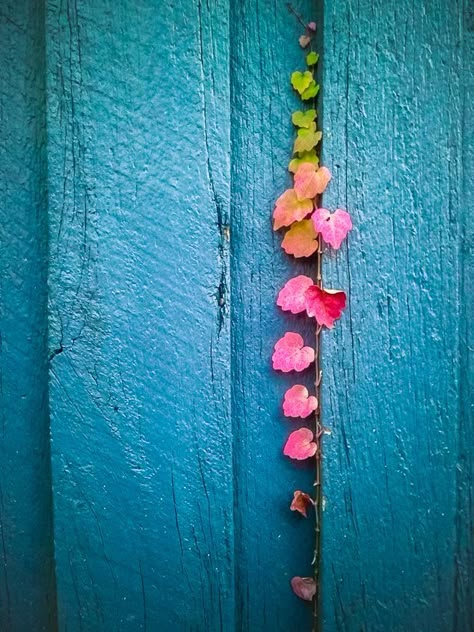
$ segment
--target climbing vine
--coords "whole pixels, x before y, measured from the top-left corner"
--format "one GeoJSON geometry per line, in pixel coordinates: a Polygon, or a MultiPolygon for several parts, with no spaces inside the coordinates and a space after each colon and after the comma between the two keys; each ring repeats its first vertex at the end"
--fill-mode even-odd
{"type": "Polygon", "coordinates": [[[331,172],[319,161],[322,133],[317,127],[316,98],[320,89],[315,73],[320,55],[312,49],[317,25],[313,22],[306,24],[289,4],[289,8],[305,29],[298,41],[305,53],[306,69],[293,72],[290,79],[292,88],[303,102],[303,108],[291,114],[296,133],[291,160],[288,167],[293,176],[293,187],[288,189],[277,199],[273,214],[273,227],[275,231],[285,229],[281,246],[287,254],[296,258],[313,257],[315,261],[314,279],[301,274],[287,281],[277,296],[277,305],[283,310],[292,314],[305,313],[316,322],[314,344],[307,344],[298,332],[286,332],[275,345],[272,358],[273,368],[285,372],[302,372],[314,364],[315,370],[314,393],[310,394],[305,385],[295,384],[285,392],[283,403],[283,413],[288,418],[313,419],[312,423],[291,432],[283,448],[284,455],[295,460],[315,459],[314,493],[310,494],[299,490],[295,491],[289,508],[307,518],[309,510],[315,511],[315,545],[312,577],[292,577],[291,586],[297,597],[313,603],[313,631],[320,628],[320,596],[321,528],[323,505],[321,469],[323,427],[321,415],[321,334],[324,328],[331,329],[341,316],[346,304],[346,295],[343,291],[325,288],[322,273],[323,254],[327,248],[338,249],[352,227],[350,215],[344,210],[338,209],[332,212],[322,207],[322,195],[331,181],[331,172]]]}

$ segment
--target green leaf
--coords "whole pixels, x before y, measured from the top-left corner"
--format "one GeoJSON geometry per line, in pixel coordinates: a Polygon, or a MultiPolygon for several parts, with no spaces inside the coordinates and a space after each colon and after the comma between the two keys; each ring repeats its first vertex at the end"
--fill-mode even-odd
{"type": "Polygon", "coordinates": [[[318,62],[319,58],[319,54],[313,51],[308,54],[306,58],[306,62],[308,66],[313,66],[318,62]]]}
{"type": "Polygon", "coordinates": [[[298,71],[294,71],[291,76],[291,83],[294,89],[301,95],[309,88],[312,83],[314,83],[313,74],[309,71],[302,72],[298,71]]]}
{"type": "Polygon", "coordinates": [[[311,151],[320,141],[322,137],[322,131],[316,131],[316,125],[313,121],[308,128],[301,128],[298,130],[297,137],[295,140],[293,153],[299,153],[307,151],[311,151]]]}
{"type": "Polygon", "coordinates": [[[319,159],[314,148],[310,151],[306,151],[299,154],[298,153],[298,157],[293,158],[290,162],[288,168],[290,172],[295,173],[300,165],[304,163],[310,163],[315,165],[319,165],[319,159]]]}
{"type": "Polygon", "coordinates": [[[301,93],[300,92],[302,100],[308,100],[315,97],[318,93],[320,88],[319,84],[318,84],[313,80],[305,90],[301,93]]]}
{"type": "Polygon", "coordinates": [[[317,115],[316,109],[310,109],[304,112],[300,111],[295,111],[292,115],[292,121],[295,126],[302,128],[309,128],[311,124],[315,119],[317,115]]]}
{"type": "Polygon", "coordinates": [[[317,155],[315,150],[312,150],[308,152],[303,152],[297,155],[298,157],[293,158],[290,162],[288,168],[290,172],[295,173],[298,169],[301,164],[306,163],[310,163],[316,166],[319,164],[319,158],[317,155]]]}

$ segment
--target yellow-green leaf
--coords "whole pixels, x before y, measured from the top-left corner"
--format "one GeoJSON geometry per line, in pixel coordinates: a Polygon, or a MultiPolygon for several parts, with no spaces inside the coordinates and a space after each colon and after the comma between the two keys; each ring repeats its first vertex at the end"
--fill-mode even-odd
{"type": "Polygon", "coordinates": [[[313,80],[305,90],[301,93],[300,92],[302,100],[308,100],[315,97],[318,94],[320,86],[313,80]]]}
{"type": "Polygon", "coordinates": [[[293,153],[309,152],[319,143],[322,137],[322,131],[316,131],[316,125],[313,121],[309,128],[300,128],[297,134],[297,138],[295,139],[293,153]]]}
{"type": "Polygon", "coordinates": [[[318,62],[319,58],[319,54],[313,51],[309,53],[308,54],[306,58],[306,62],[308,66],[313,66],[318,62]]]}
{"type": "Polygon", "coordinates": [[[291,76],[291,83],[294,89],[301,95],[314,83],[313,74],[309,71],[302,72],[298,71],[294,71],[291,76]]]}
{"type": "Polygon", "coordinates": [[[295,126],[302,128],[310,128],[311,124],[315,119],[317,115],[316,109],[310,109],[304,112],[300,111],[295,111],[292,115],[292,121],[295,126]]]}
{"type": "Polygon", "coordinates": [[[303,152],[298,155],[298,157],[293,158],[290,162],[288,168],[290,172],[295,173],[300,165],[304,163],[310,163],[314,165],[319,165],[319,159],[314,149],[310,150],[312,151],[303,152]]]}

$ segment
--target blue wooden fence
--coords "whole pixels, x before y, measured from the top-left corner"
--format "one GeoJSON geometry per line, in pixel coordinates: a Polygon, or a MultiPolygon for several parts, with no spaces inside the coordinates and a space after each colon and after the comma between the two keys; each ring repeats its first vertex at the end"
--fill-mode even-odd
{"type": "MultiPolygon", "coordinates": [[[[1,205],[0,210],[0,630],[16,632],[288,631],[310,630],[310,609],[288,589],[291,575],[311,573],[312,525],[287,510],[293,489],[311,485],[311,469],[285,461],[280,450],[291,426],[280,414],[280,399],[290,379],[270,371],[271,346],[290,324],[274,303],[279,287],[298,270],[310,272],[310,266],[288,261],[270,227],[272,203],[290,181],[285,167],[292,140],[290,113],[297,103],[288,86],[289,73],[301,64],[297,24],[281,1],[46,0],[5,0],[0,8],[1,205]]],[[[318,21],[322,59],[324,160],[336,176],[324,200],[329,207],[346,206],[356,219],[347,249],[325,263],[327,284],[349,289],[350,305],[336,331],[324,335],[324,420],[333,432],[325,441],[324,484],[323,603],[325,632],[381,631],[466,632],[472,629],[472,393],[469,318],[473,311],[468,248],[472,235],[473,10],[468,1],[412,0],[326,0],[323,5],[301,0],[294,7],[318,21]]]]}

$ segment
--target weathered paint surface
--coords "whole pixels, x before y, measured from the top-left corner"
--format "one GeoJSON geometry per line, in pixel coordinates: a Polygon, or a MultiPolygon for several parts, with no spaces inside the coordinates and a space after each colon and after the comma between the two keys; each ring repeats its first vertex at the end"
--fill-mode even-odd
{"type": "Polygon", "coordinates": [[[47,3],[50,232],[50,344],[52,352],[50,395],[59,629],[128,631],[233,629],[233,490],[230,400],[230,343],[228,309],[230,163],[228,49],[228,17],[226,4],[140,2],[77,2],[47,3]]]}
{"type": "MultiPolygon", "coordinates": [[[[291,575],[311,573],[312,524],[287,510],[294,488],[311,488],[311,468],[286,461],[279,452],[293,424],[281,416],[280,399],[295,377],[274,374],[269,361],[275,340],[289,328],[313,337],[309,323],[279,312],[273,301],[289,276],[311,269],[284,256],[269,223],[273,202],[290,181],[285,168],[292,139],[290,113],[297,103],[285,79],[303,62],[295,43],[300,30],[282,2],[181,0],[177,2],[48,0],[44,13],[37,3],[5,3],[0,12],[2,69],[1,109],[7,132],[1,162],[3,174],[0,341],[1,457],[0,630],[54,630],[56,590],[59,630],[70,632],[306,630],[310,625],[310,609],[289,592],[291,575]],[[53,581],[48,426],[51,425],[56,589],[53,581]],[[46,341],[46,260],[49,264],[49,350],[46,341]],[[46,361],[49,354],[49,421],[46,361]]],[[[472,313],[467,245],[473,234],[468,212],[472,204],[472,73],[473,15],[466,2],[355,0],[325,0],[323,26],[324,156],[336,176],[324,202],[349,208],[357,223],[346,248],[324,265],[328,285],[349,289],[350,307],[334,332],[324,334],[324,417],[333,434],[325,439],[324,630],[466,632],[472,628],[472,438],[468,315],[472,313]]],[[[297,9],[311,16],[311,1],[297,3],[297,9]]]]}
{"type": "Polygon", "coordinates": [[[55,612],[48,405],[46,280],[47,276],[47,234],[44,61],[44,14],[40,2],[7,0],[0,7],[0,271],[0,630],[7,632],[55,631],[55,612]]]}
{"type": "Polygon", "coordinates": [[[327,630],[414,630],[437,632],[472,629],[474,610],[472,600],[472,421],[465,393],[472,377],[464,368],[470,352],[466,335],[464,295],[472,299],[462,281],[467,254],[469,199],[465,197],[472,177],[472,134],[468,137],[466,105],[472,102],[472,41],[473,17],[466,4],[439,0],[386,2],[382,0],[341,2],[326,0],[324,27],[324,155],[336,178],[325,200],[331,205],[347,205],[355,214],[355,229],[349,238],[349,248],[327,263],[327,282],[349,288],[350,306],[341,327],[324,339],[324,402],[326,423],[333,428],[333,436],[326,442],[325,489],[327,500],[324,542],[324,611],[327,630]]]}

